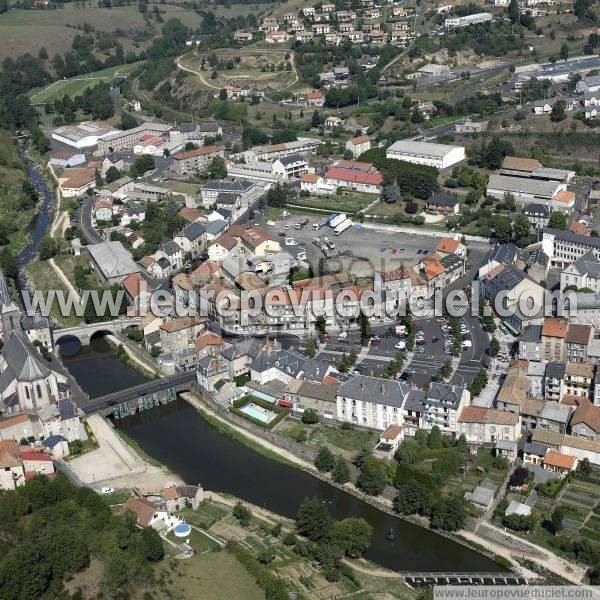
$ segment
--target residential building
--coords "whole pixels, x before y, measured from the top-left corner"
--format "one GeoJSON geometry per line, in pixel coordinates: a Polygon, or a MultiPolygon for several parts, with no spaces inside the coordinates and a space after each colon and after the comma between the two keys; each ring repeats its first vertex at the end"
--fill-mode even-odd
{"type": "Polygon", "coordinates": [[[591,250],[596,257],[600,258],[600,238],[573,233],[568,231],[546,228],[543,233],[542,246],[544,251],[550,258],[552,266],[565,267],[579,258],[591,250]]]}
{"type": "Polygon", "coordinates": [[[457,437],[464,434],[469,444],[477,445],[494,444],[499,440],[516,442],[520,436],[521,428],[521,417],[516,413],[489,408],[473,406],[465,406],[461,411],[457,420],[457,437]]]}
{"type": "Polygon", "coordinates": [[[600,442],[600,407],[588,401],[582,399],[572,414],[570,422],[570,431],[573,436],[591,441],[600,442]]]}
{"type": "Polygon", "coordinates": [[[564,384],[565,376],[565,363],[561,361],[549,361],[546,365],[544,380],[544,397],[548,400],[561,401],[565,392],[564,384]]]}
{"type": "Polygon", "coordinates": [[[577,92],[587,93],[600,91],[600,75],[594,75],[585,77],[578,81],[575,88],[577,92]]]}
{"type": "Polygon", "coordinates": [[[58,183],[62,196],[66,198],[77,197],[82,195],[89,190],[94,188],[96,180],[94,170],[86,167],[73,168],[65,169],[62,174],[58,177],[58,183]]]}
{"type": "Polygon", "coordinates": [[[565,353],[564,349],[568,323],[566,319],[551,317],[545,317],[541,332],[542,356],[542,360],[547,361],[556,361],[560,362],[564,360],[565,353]]]}
{"type": "Polygon", "coordinates": [[[523,212],[535,229],[544,229],[548,224],[552,210],[548,204],[540,203],[528,203],[523,206],[523,212]]]}
{"type": "Polygon", "coordinates": [[[600,260],[596,255],[591,249],[571,263],[565,266],[561,273],[560,280],[560,289],[564,291],[567,286],[574,286],[579,289],[586,288],[586,291],[591,290],[596,293],[600,293],[600,260]]]}
{"type": "Polygon", "coordinates": [[[285,400],[291,404],[291,407],[295,413],[302,413],[307,409],[315,410],[321,418],[330,419],[337,418],[337,398],[339,382],[324,383],[320,384],[297,379],[292,379],[287,385],[285,393],[285,400]]]}
{"type": "Polygon", "coordinates": [[[448,384],[444,383],[432,382],[425,399],[425,412],[423,417],[425,429],[430,429],[434,426],[438,426],[441,431],[455,435],[457,430],[457,421],[462,409],[470,404],[470,394],[466,387],[448,384]]]}
{"type": "Polygon", "coordinates": [[[572,406],[555,401],[546,401],[538,420],[537,427],[558,433],[566,433],[566,431],[573,408],[572,406]]]}
{"type": "Polygon", "coordinates": [[[446,215],[458,215],[460,210],[459,201],[455,198],[442,192],[434,192],[426,201],[425,207],[428,212],[446,215]]]}
{"type": "Polygon", "coordinates": [[[381,430],[386,430],[391,424],[403,425],[403,406],[409,393],[409,387],[405,384],[396,381],[358,375],[341,384],[337,396],[337,420],[381,430]]]}
{"type": "Polygon", "coordinates": [[[565,394],[582,397],[593,401],[595,368],[594,365],[579,363],[573,363],[567,362],[565,366],[564,387],[565,394]]]}
{"type": "Polygon", "coordinates": [[[378,194],[382,192],[383,178],[379,172],[375,169],[371,169],[367,172],[362,169],[356,169],[351,166],[348,168],[341,167],[338,162],[338,165],[330,168],[325,174],[324,181],[328,186],[366,193],[378,194]]]}
{"type": "Polygon", "coordinates": [[[272,167],[273,172],[281,175],[288,179],[297,178],[307,172],[308,168],[308,162],[304,157],[298,154],[291,154],[293,155],[283,156],[278,158],[273,162],[272,167]]]}
{"type": "Polygon", "coordinates": [[[587,350],[590,342],[593,336],[593,329],[588,325],[569,323],[565,340],[565,361],[573,363],[587,363],[587,350]]]}
{"type": "Polygon", "coordinates": [[[216,145],[204,146],[187,151],[179,152],[171,156],[173,171],[181,175],[196,172],[205,169],[214,158],[224,158],[224,147],[216,145]]]}
{"type": "Polygon", "coordinates": [[[356,159],[362,154],[367,151],[371,148],[371,144],[369,136],[364,135],[357,137],[353,138],[346,142],[345,149],[351,152],[354,159],[356,159]]]}
{"type": "Polygon", "coordinates": [[[499,244],[493,247],[488,253],[483,264],[478,271],[478,276],[480,280],[487,274],[502,265],[506,266],[511,265],[516,266],[517,264],[518,248],[513,243],[508,243],[504,244],[499,244]]]}
{"type": "Polygon", "coordinates": [[[391,145],[386,152],[387,159],[396,159],[418,164],[422,164],[436,167],[439,169],[445,169],[464,160],[465,158],[465,148],[461,146],[455,146],[425,142],[420,142],[408,140],[399,140],[391,145]]]}
{"type": "Polygon", "coordinates": [[[541,334],[542,330],[542,325],[530,325],[525,327],[519,339],[519,359],[529,361],[541,361],[543,356],[543,350],[541,334]]]}

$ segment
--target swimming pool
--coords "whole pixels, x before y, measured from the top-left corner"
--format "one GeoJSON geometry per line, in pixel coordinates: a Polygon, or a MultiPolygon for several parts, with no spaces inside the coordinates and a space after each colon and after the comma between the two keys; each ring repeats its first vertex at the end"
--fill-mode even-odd
{"type": "Polygon", "coordinates": [[[189,524],[185,523],[181,523],[177,525],[176,525],[173,530],[174,535],[178,537],[187,537],[191,532],[191,527],[189,524]]]}
{"type": "Polygon", "coordinates": [[[269,423],[277,414],[265,408],[259,406],[251,402],[249,402],[239,409],[241,411],[247,415],[251,417],[264,423],[269,423]]]}

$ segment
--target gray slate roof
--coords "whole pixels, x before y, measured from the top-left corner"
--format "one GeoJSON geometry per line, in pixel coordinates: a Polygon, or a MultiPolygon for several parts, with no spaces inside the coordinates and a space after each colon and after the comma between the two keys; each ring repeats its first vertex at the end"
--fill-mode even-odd
{"type": "Polygon", "coordinates": [[[426,401],[427,405],[444,406],[456,409],[460,402],[464,390],[464,386],[457,386],[444,383],[432,382],[431,386],[427,394],[426,401]]]}
{"type": "Polygon", "coordinates": [[[22,335],[12,332],[2,351],[2,355],[7,364],[6,368],[0,375],[0,392],[3,392],[15,380],[26,382],[33,382],[49,376],[50,370],[42,361],[37,350],[22,335]]]}
{"type": "Polygon", "coordinates": [[[400,382],[381,378],[358,375],[341,384],[338,394],[341,397],[400,408],[402,408],[407,398],[409,391],[409,386],[400,382]]]}

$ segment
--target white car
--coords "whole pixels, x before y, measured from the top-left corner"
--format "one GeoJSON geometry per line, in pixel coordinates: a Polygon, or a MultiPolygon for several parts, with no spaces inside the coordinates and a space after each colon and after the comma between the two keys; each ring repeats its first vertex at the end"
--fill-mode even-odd
{"type": "Polygon", "coordinates": [[[284,226],[284,230],[288,231],[289,230],[291,229],[291,224],[287,224],[284,226]]]}
{"type": "Polygon", "coordinates": [[[115,491],[115,489],[110,487],[102,487],[100,492],[102,495],[106,495],[113,494],[115,491]]]}
{"type": "Polygon", "coordinates": [[[396,343],[394,347],[395,349],[400,350],[404,350],[406,347],[406,343],[403,341],[399,341],[401,342],[396,343]]]}
{"type": "Polygon", "coordinates": [[[338,336],[338,340],[345,340],[347,338],[348,334],[347,332],[343,331],[338,336]]]}

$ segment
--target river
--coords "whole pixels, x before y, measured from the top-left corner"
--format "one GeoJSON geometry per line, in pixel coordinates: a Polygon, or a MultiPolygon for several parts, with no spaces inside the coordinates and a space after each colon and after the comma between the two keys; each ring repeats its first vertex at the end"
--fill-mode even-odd
{"type": "MultiPolygon", "coordinates": [[[[389,569],[405,571],[504,571],[499,565],[490,559],[431,531],[383,512],[353,496],[303,471],[267,458],[217,430],[202,418],[196,409],[180,398],[174,403],[140,413],[117,422],[117,426],[138,443],[142,449],[190,484],[200,484],[206,489],[229,494],[293,519],[303,498],[315,496],[322,500],[335,518],[362,517],[372,525],[374,532],[371,547],[365,557],[389,569]],[[385,538],[393,527],[397,537],[392,543],[385,538]]],[[[106,340],[101,337],[92,340],[91,345],[81,348],[76,340],[61,342],[61,359],[82,388],[93,398],[141,383],[145,378],[120,360],[106,340]]]]}
{"type": "MultiPolygon", "coordinates": [[[[230,494],[284,516],[293,518],[302,500],[307,497],[319,497],[337,519],[351,516],[365,518],[374,528],[372,543],[366,555],[372,561],[390,569],[406,571],[504,571],[502,567],[490,559],[431,531],[389,515],[307,473],[267,458],[211,427],[191,405],[180,399],[174,403],[130,417],[120,422],[119,426],[149,454],[159,460],[186,482],[200,484],[207,489],[230,494]],[[395,541],[387,541],[386,536],[392,528],[397,535],[395,541]]],[[[64,341],[61,345],[61,358],[84,391],[94,398],[144,382],[145,377],[122,362],[105,339],[97,338],[88,346],[81,348],[78,341],[64,341]]],[[[24,287],[22,269],[33,260],[52,220],[55,198],[37,165],[28,160],[23,147],[21,157],[27,161],[30,177],[41,199],[39,211],[30,228],[30,239],[18,256],[20,286],[24,287]]]]}
{"type": "Polygon", "coordinates": [[[28,264],[34,260],[37,254],[39,245],[46,234],[49,226],[53,219],[53,213],[56,200],[56,196],[49,187],[42,172],[40,167],[34,162],[28,158],[27,154],[29,147],[27,142],[21,140],[20,145],[19,154],[21,158],[27,165],[29,177],[35,188],[40,200],[37,212],[29,226],[28,239],[26,244],[19,253],[17,257],[17,262],[19,270],[18,279],[17,283],[20,289],[25,289],[25,280],[23,274],[23,270],[28,264]]]}

